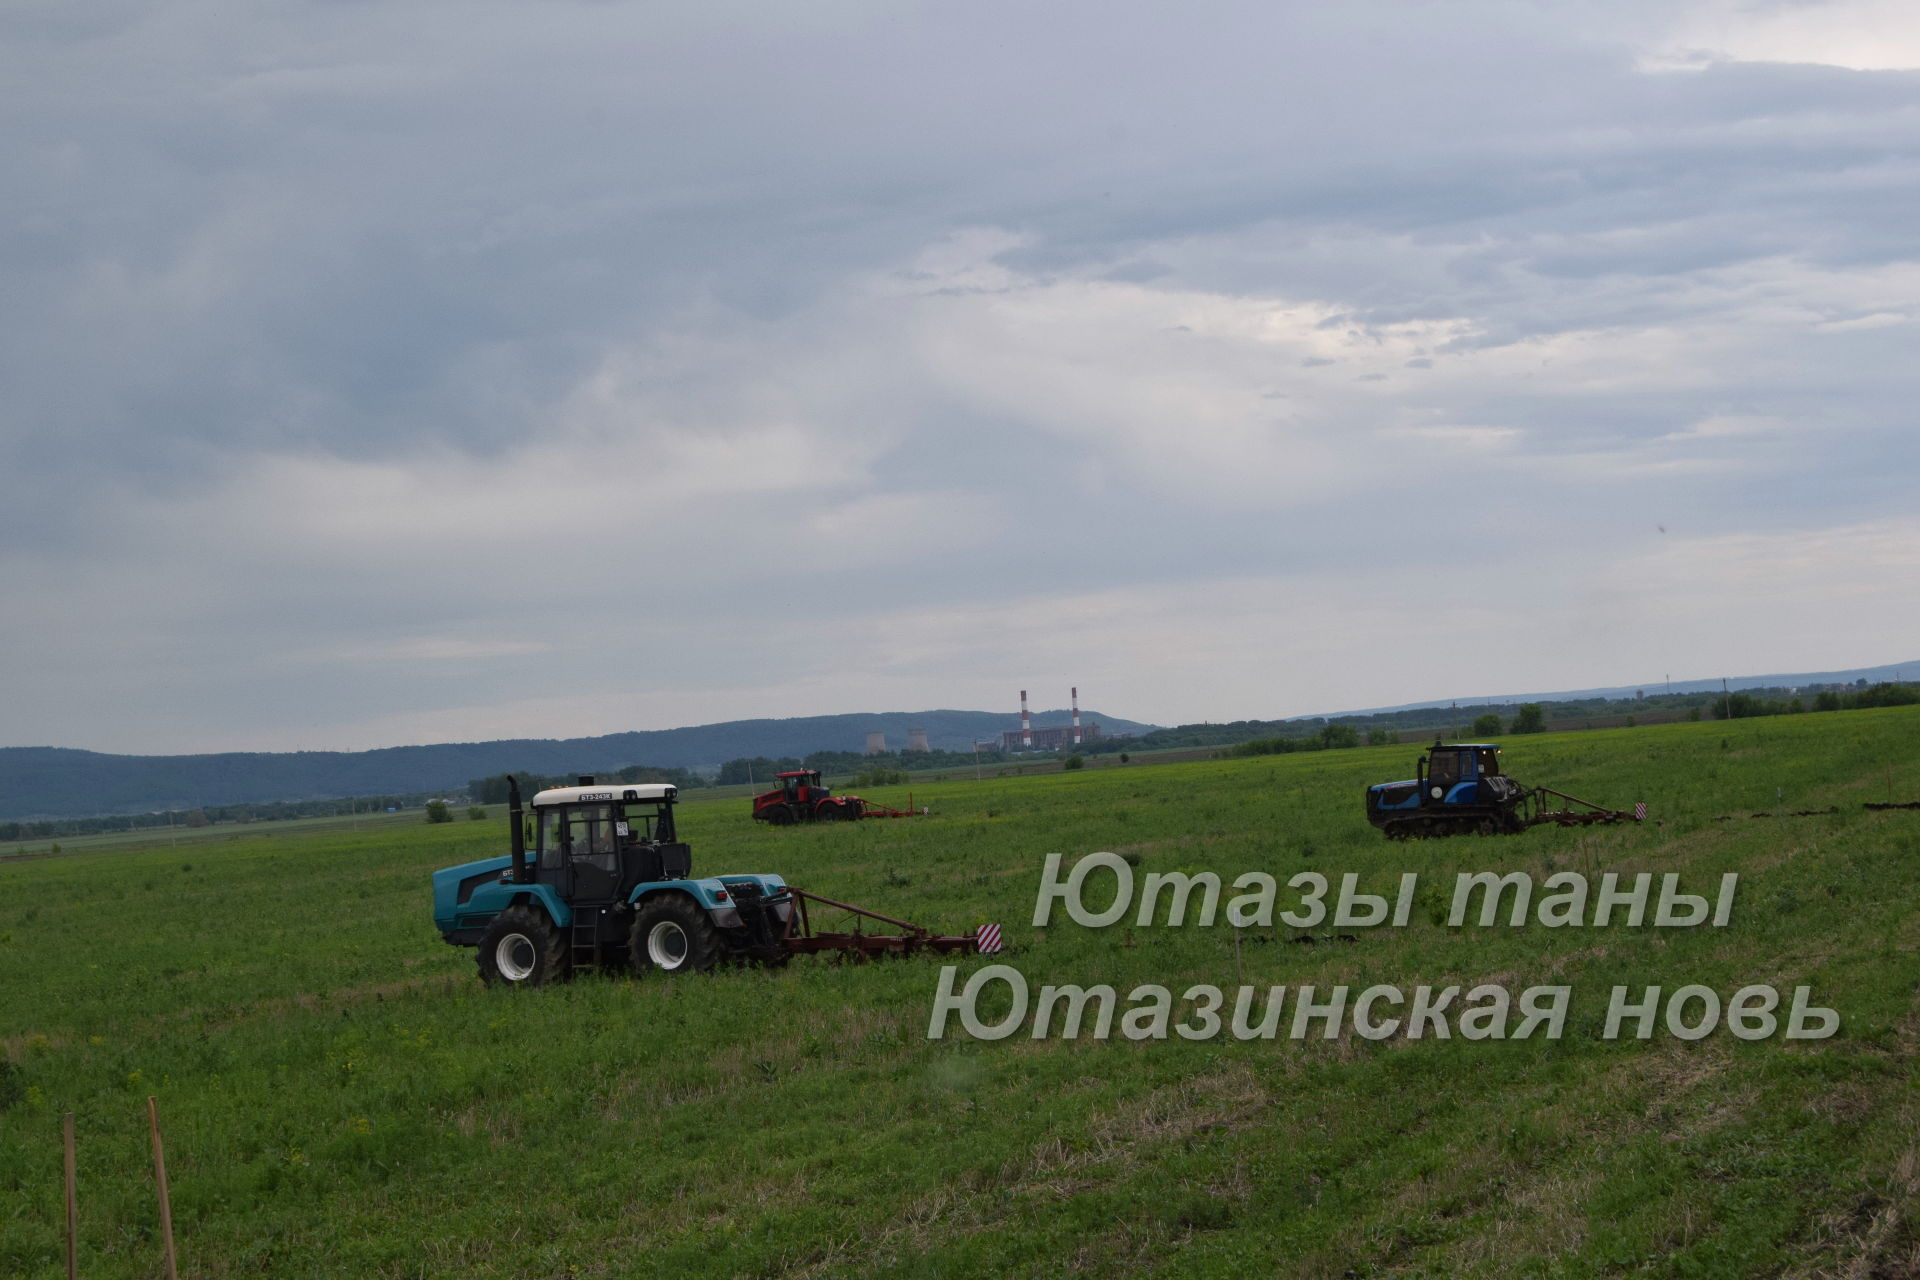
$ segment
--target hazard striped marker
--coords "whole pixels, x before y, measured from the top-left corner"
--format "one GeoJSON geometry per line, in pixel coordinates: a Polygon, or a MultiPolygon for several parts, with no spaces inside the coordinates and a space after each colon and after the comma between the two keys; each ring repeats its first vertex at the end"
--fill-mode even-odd
{"type": "Polygon", "coordinates": [[[990,954],[999,952],[1002,946],[1000,926],[996,923],[980,925],[977,930],[976,939],[976,950],[982,954],[990,954]]]}
{"type": "Polygon", "coordinates": [[[1645,821],[1647,814],[1647,806],[1645,802],[1637,802],[1635,806],[1635,817],[1636,821],[1645,821]]]}

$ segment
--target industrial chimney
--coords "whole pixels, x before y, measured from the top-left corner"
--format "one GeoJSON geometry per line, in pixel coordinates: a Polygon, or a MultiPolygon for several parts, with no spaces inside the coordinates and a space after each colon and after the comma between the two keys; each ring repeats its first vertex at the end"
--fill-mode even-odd
{"type": "Polygon", "coordinates": [[[1077,747],[1081,742],[1081,725],[1080,716],[1077,704],[1077,687],[1072,687],[1071,692],[1072,718],[1072,743],[1077,747]]]}
{"type": "Polygon", "coordinates": [[[1022,749],[1028,751],[1032,750],[1032,736],[1027,701],[1027,691],[1023,689],[1020,693],[1021,707],[1021,721],[1022,749]]]}
{"type": "Polygon", "coordinates": [[[908,751],[927,752],[931,750],[928,740],[928,731],[924,728],[909,728],[909,736],[908,751]]]}
{"type": "Polygon", "coordinates": [[[864,754],[869,755],[885,754],[887,750],[884,732],[872,732],[867,735],[867,743],[864,754]]]}

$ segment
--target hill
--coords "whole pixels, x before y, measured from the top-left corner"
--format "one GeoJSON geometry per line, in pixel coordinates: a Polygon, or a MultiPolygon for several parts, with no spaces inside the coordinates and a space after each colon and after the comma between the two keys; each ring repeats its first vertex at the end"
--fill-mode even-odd
{"type": "MultiPolygon", "coordinates": [[[[1763,689],[1806,689],[1813,686],[1894,683],[1904,682],[1910,677],[1920,680],[1920,659],[1907,662],[1836,671],[1729,677],[1691,678],[1678,681],[1650,680],[1638,686],[1620,686],[1538,693],[1459,696],[1445,700],[1448,704],[1462,708],[1477,706],[1509,706],[1529,702],[1575,702],[1632,699],[1638,694],[1687,694],[1722,691],[1723,687],[1732,691],[1763,689]]],[[[1391,713],[1435,707],[1440,700],[1434,700],[1327,714],[1328,719],[1391,713]]]]}
{"type": "MultiPolygon", "coordinates": [[[[525,739],[394,747],[358,752],[234,753],[169,756],[137,756],[43,747],[0,748],[0,820],[67,818],[338,797],[463,790],[470,780],[509,771],[552,775],[610,771],[637,764],[700,769],[742,756],[803,756],[818,751],[862,751],[870,733],[885,732],[890,749],[905,746],[909,729],[924,728],[934,749],[964,751],[1014,725],[1015,717],[1000,712],[935,710],[734,721],[701,726],[566,739],[525,739]]],[[[1145,732],[1155,727],[1082,709],[1083,722],[1099,722],[1108,733],[1145,732]]],[[[1033,723],[1040,727],[1069,724],[1069,711],[1036,712],[1033,723]]]]}

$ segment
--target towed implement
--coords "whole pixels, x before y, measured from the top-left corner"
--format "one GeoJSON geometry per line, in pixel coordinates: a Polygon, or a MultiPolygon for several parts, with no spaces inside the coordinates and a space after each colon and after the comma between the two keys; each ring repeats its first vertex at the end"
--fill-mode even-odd
{"type": "Polygon", "coordinates": [[[783,966],[793,954],[832,952],[859,962],[883,955],[972,952],[982,945],[975,935],[939,935],[919,926],[807,892],[770,873],[693,877],[690,847],[677,839],[673,812],[677,788],[666,784],[599,785],[583,776],[577,786],[546,789],[533,796],[530,814],[524,809],[516,780],[509,779],[510,853],[437,871],[433,876],[435,924],[448,944],[476,947],[480,977],[489,984],[544,986],[589,969],[678,974],[707,970],[725,962],[783,966]],[[838,932],[817,931],[812,916],[822,908],[851,918],[838,932]]]}
{"type": "Polygon", "coordinates": [[[1367,788],[1367,818],[1391,840],[1469,834],[1515,834],[1537,825],[1581,826],[1641,820],[1645,813],[1608,809],[1546,786],[1527,787],[1502,773],[1498,746],[1492,744],[1442,744],[1438,738],[1420,759],[1415,779],[1377,784],[1367,788]]]}

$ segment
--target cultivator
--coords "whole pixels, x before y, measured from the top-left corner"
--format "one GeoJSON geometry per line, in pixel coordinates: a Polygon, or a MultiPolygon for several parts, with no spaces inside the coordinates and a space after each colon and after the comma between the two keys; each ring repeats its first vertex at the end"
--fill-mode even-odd
{"type": "Polygon", "coordinates": [[[785,954],[813,954],[835,951],[859,964],[876,957],[931,952],[942,954],[963,953],[998,949],[998,928],[983,929],[971,935],[938,935],[920,926],[788,885],[784,893],[794,909],[786,914],[778,944],[785,954]],[[851,916],[851,931],[814,931],[811,903],[851,916]],[[863,924],[869,920],[892,926],[897,932],[868,933],[863,924]]]}
{"type": "Polygon", "coordinates": [[[869,800],[859,799],[860,816],[864,818],[903,818],[924,816],[922,809],[911,807],[911,796],[910,799],[910,808],[900,809],[878,804],[869,800]]]}
{"type": "Polygon", "coordinates": [[[1642,820],[1639,812],[1608,809],[1551,788],[1540,786],[1531,789],[1526,796],[1525,811],[1520,820],[1522,828],[1549,823],[1565,827],[1607,824],[1642,820]],[[1579,805],[1580,809],[1548,808],[1549,798],[1557,799],[1571,805],[1579,805]]]}

